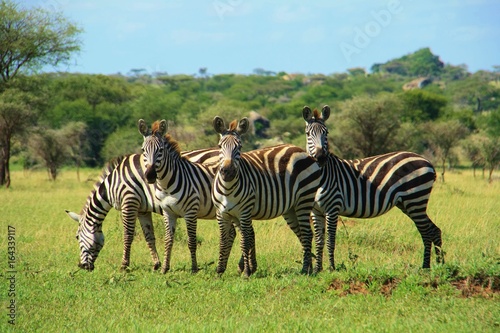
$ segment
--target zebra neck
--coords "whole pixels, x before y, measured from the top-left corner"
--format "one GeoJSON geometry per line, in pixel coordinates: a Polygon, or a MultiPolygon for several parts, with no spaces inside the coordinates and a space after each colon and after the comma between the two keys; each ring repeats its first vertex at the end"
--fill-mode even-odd
{"type": "Polygon", "coordinates": [[[93,220],[100,225],[105,218],[112,207],[113,203],[109,201],[109,194],[106,187],[102,183],[101,186],[90,194],[88,198],[85,206],[82,211],[82,213],[85,217],[85,221],[93,220]]]}
{"type": "Polygon", "coordinates": [[[167,145],[165,145],[165,149],[167,152],[165,156],[167,157],[164,160],[158,173],[157,183],[162,190],[167,190],[173,186],[178,187],[178,184],[182,182],[184,178],[182,174],[187,168],[187,166],[190,162],[186,159],[182,158],[178,151],[173,149],[167,145]]]}
{"type": "Polygon", "coordinates": [[[237,173],[233,180],[229,181],[225,181],[222,177],[219,171],[216,175],[215,183],[216,182],[217,182],[219,186],[218,187],[220,193],[226,195],[230,194],[239,188],[240,184],[240,172],[237,172],[237,173]]]}

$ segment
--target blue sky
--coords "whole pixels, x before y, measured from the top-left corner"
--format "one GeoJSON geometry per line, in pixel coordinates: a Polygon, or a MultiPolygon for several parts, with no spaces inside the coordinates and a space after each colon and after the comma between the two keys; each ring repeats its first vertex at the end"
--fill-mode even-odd
{"type": "Polygon", "coordinates": [[[82,50],[73,60],[71,66],[58,69],[72,72],[114,74],[119,72],[126,75],[131,69],[143,69],[150,73],[165,72],[172,74],[194,74],[203,66],[211,74],[231,73],[250,74],[257,68],[278,72],[327,74],[345,72],[348,68],[363,67],[369,70],[373,64],[388,61],[427,46],[445,62],[453,65],[466,64],[472,73],[481,69],[492,70],[494,65],[500,65],[500,0],[408,0],[334,1],[330,0],[306,1],[218,0],[197,1],[179,0],[23,0],[26,6],[41,6],[51,10],[60,10],[68,18],[84,29],[82,50]]]}

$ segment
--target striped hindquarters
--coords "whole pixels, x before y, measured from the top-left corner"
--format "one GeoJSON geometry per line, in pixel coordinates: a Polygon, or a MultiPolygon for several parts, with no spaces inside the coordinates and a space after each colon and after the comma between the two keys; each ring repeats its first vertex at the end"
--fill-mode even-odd
{"type": "Polygon", "coordinates": [[[329,192],[333,200],[341,200],[341,208],[339,215],[365,218],[379,216],[395,206],[404,205],[403,210],[408,210],[413,205],[417,205],[421,202],[427,204],[436,176],[435,170],[430,162],[421,156],[410,152],[395,152],[356,160],[342,160],[330,154],[330,160],[324,171],[326,181],[325,192],[329,192]],[[339,190],[336,194],[334,188],[339,190]]]}

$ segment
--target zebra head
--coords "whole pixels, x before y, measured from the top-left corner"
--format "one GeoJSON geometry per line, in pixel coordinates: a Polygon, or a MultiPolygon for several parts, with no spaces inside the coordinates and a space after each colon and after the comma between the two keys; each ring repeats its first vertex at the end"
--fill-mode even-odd
{"type": "Polygon", "coordinates": [[[102,231],[102,223],[95,220],[90,215],[85,212],[80,215],[66,210],[69,217],[79,223],[78,229],[76,234],[76,238],[79,243],[80,251],[80,261],[77,267],[90,271],[94,271],[94,264],[100,252],[104,245],[104,235],[102,231]]]}
{"type": "Polygon", "coordinates": [[[139,131],[144,137],[142,148],[143,153],[142,153],[146,169],[144,173],[147,182],[151,184],[155,183],[157,179],[157,170],[160,170],[162,166],[161,164],[164,159],[164,145],[165,147],[164,138],[168,127],[167,123],[164,119],[159,122],[155,122],[153,125],[152,131],[149,130],[144,120],[140,119],[138,123],[139,131]]]}
{"type": "Polygon", "coordinates": [[[326,162],[329,154],[328,141],[328,130],[324,122],[330,117],[330,107],[326,104],[322,109],[321,114],[315,109],[313,112],[307,105],[303,109],[303,117],[306,122],[305,133],[306,131],[307,149],[308,153],[311,157],[315,158],[320,166],[323,166],[326,162]]]}
{"type": "Polygon", "coordinates": [[[229,124],[229,128],[226,128],[224,121],[220,117],[216,116],[213,121],[213,126],[216,132],[220,134],[220,139],[218,144],[220,149],[220,163],[219,172],[224,182],[229,182],[235,179],[239,169],[239,162],[242,145],[240,136],[248,131],[249,127],[249,122],[247,118],[243,118],[238,122],[235,120],[229,124]]]}

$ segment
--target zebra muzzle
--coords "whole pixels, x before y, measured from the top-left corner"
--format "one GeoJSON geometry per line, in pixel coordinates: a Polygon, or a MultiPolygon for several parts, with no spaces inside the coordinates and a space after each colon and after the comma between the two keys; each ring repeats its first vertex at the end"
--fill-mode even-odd
{"type": "Polygon", "coordinates": [[[86,270],[90,272],[94,270],[94,264],[92,263],[86,262],[88,263],[79,263],[78,266],[80,268],[86,270]]]}
{"type": "Polygon", "coordinates": [[[148,166],[144,174],[146,179],[149,184],[151,184],[155,183],[157,178],[157,174],[155,168],[152,166],[148,166]]]}
{"type": "Polygon", "coordinates": [[[315,155],[317,162],[321,168],[324,164],[325,164],[327,159],[322,148],[316,148],[315,155]]]}
{"type": "Polygon", "coordinates": [[[236,174],[236,169],[233,167],[226,167],[220,169],[220,173],[223,180],[227,182],[231,181],[235,178],[236,174]]]}

